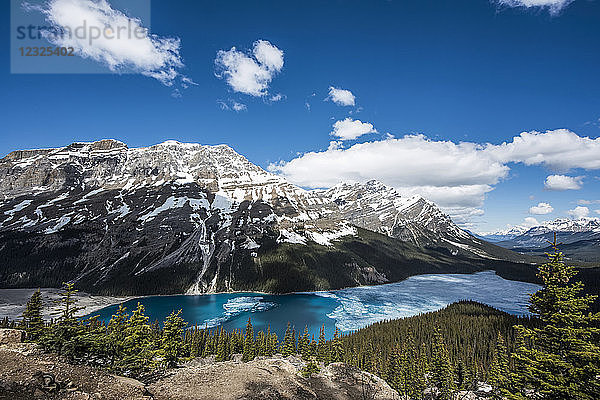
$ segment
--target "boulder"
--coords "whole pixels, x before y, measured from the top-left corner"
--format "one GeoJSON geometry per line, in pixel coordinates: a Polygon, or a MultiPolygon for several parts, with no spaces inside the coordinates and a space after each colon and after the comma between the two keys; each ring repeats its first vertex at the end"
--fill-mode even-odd
{"type": "Polygon", "coordinates": [[[0,345],[9,344],[22,343],[25,339],[25,335],[26,335],[25,331],[14,329],[0,329],[0,345]]]}

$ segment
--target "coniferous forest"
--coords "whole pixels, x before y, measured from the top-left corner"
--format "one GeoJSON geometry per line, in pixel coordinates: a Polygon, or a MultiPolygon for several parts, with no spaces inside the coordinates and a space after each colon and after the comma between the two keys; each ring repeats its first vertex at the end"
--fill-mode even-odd
{"type": "Polygon", "coordinates": [[[216,361],[228,361],[235,354],[241,354],[241,361],[250,361],[257,357],[268,357],[277,354],[300,357],[306,362],[302,374],[308,378],[325,365],[336,362],[343,362],[380,376],[404,398],[453,400],[460,391],[487,388],[490,397],[497,399],[562,399],[593,400],[600,397],[600,314],[589,311],[596,296],[582,295],[582,282],[571,283],[577,272],[564,262],[562,254],[555,248],[547,264],[540,266],[538,275],[544,286],[530,298],[531,317],[513,316],[482,304],[466,301],[455,303],[441,310],[403,319],[380,322],[344,336],[337,329],[332,338],[326,338],[322,327],[319,337],[309,337],[308,328],[295,326],[290,322],[283,338],[268,330],[255,332],[250,318],[244,330],[205,329],[197,326],[189,327],[180,315],[181,311],[173,311],[162,324],[150,322],[141,303],[131,311],[120,306],[107,325],[93,317],[82,320],[75,316],[79,309],[74,298],[76,291],[72,283],[65,284],[60,301],[60,314],[48,324],[40,316],[43,305],[40,291],[35,292],[28,303],[21,321],[3,321],[2,326],[26,329],[28,340],[38,343],[44,350],[62,355],[73,363],[83,363],[124,375],[141,378],[177,365],[192,358],[214,356],[216,361]]]}

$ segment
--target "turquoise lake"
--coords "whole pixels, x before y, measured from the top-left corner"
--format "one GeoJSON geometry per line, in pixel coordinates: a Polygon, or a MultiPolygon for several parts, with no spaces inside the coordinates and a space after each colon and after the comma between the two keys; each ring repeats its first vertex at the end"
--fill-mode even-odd
{"type": "MultiPolygon", "coordinates": [[[[151,321],[163,321],[172,310],[182,309],[183,317],[191,326],[214,327],[222,325],[226,330],[244,328],[250,316],[255,330],[270,328],[281,338],[289,321],[298,332],[308,326],[311,333],[318,337],[320,325],[325,325],[327,338],[332,335],[336,326],[343,332],[353,331],[378,321],[399,318],[436,310],[459,300],[472,300],[487,304],[512,314],[526,315],[529,295],[540,288],[535,284],[506,280],[498,276],[492,270],[473,274],[433,274],[414,276],[397,283],[320,292],[298,293],[283,295],[271,295],[252,293],[231,293],[199,295],[154,296],[135,299],[122,303],[130,310],[135,307],[138,301],[143,304],[151,321]]],[[[107,322],[118,306],[113,305],[92,313],[107,322]]]]}

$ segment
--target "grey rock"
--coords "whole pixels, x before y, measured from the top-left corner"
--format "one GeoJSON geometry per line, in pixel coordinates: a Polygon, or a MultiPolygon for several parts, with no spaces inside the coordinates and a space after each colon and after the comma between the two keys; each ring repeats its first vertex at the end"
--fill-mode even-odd
{"type": "Polygon", "coordinates": [[[0,345],[11,344],[22,343],[25,339],[26,334],[25,331],[13,329],[0,329],[0,345]]]}

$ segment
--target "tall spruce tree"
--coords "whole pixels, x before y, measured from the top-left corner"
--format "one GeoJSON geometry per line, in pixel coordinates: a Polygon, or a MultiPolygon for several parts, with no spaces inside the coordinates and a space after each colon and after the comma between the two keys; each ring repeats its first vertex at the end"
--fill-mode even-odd
{"type": "Polygon", "coordinates": [[[77,319],[76,314],[85,307],[76,306],[77,300],[75,296],[78,291],[74,287],[74,283],[63,283],[63,287],[59,293],[58,310],[55,314],[57,318],[51,329],[46,331],[41,340],[43,346],[49,350],[54,351],[60,355],[64,355],[71,360],[75,358],[81,353],[82,349],[81,337],[84,333],[84,327],[77,319]]]}
{"type": "Polygon", "coordinates": [[[454,376],[447,349],[442,334],[441,330],[438,326],[434,331],[431,372],[432,376],[432,382],[437,388],[439,392],[439,400],[451,400],[455,390],[454,376]]]}
{"type": "Polygon", "coordinates": [[[498,332],[496,344],[492,361],[490,368],[488,381],[492,388],[492,398],[496,400],[501,400],[503,397],[501,392],[503,388],[506,388],[509,377],[507,352],[504,339],[500,332],[498,332]]]}
{"type": "Polygon", "coordinates": [[[261,330],[257,333],[255,341],[255,356],[265,356],[266,354],[266,338],[265,333],[261,330]]]}
{"type": "Polygon", "coordinates": [[[153,367],[153,359],[155,352],[151,338],[151,328],[148,322],[148,318],[145,314],[145,309],[143,305],[138,302],[137,308],[133,311],[125,329],[124,346],[124,355],[120,363],[121,369],[127,373],[136,375],[141,372],[149,370],[153,367]]]}
{"type": "Polygon", "coordinates": [[[316,358],[317,354],[317,343],[314,338],[314,334],[313,333],[309,346],[309,354],[311,358],[316,358]]]}
{"type": "Polygon", "coordinates": [[[22,315],[22,324],[27,333],[27,340],[35,341],[41,337],[44,332],[45,326],[42,316],[43,301],[42,300],[41,290],[37,289],[32,295],[26,305],[26,307],[22,315]]]}
{"type": "MultiPolygon", "coordinates": [[[[216,361],[227,361],[229,358],[229,347],[227,341],[227,334],[222,327],[219,331],[219,336],[217,348],[216,361]]],[[[234,337],[233,335],[232,338],[234,337]]]]}
{"type": "Polygon", "coordinates": [[[163,326],[160,337],[160,346],[159,353],[163,360],[163,365],[168,368],[175,367],[183,355],[185,350],[184,341],[184,329],[187,324],[181,316],[182,310],[180,310],[172,312],[166,319],[163,326]]]}
{"type": "Polygon", "coordinates": [[[308,327],[306,325],[303,333],[298,340],[298,352],[304,360],[309,360],[310,358],[310,343],[308,327]]]}
{"type": "Polygon", "coordinates": [[[121,303],[116,311],[112,316],[107,326],[107,337],[106,339],[107,347],[106,351],[109,358],[110,368],[115,368],[117,362],[123,357],[124,349],[125,330],[128,324],[128,319],[129,317],[126,313],[126,308],[121,303]]]}
{"type": "Polygon", "coordinates": [[[403,381],[403,377],[401,361],[401,350],[396,346],[391,352],[387,360],[387,364],[386,368],[385,379],[388,384],[402,396],[406,394],[405,391],[405,382],[403,381]]]}
{"type": "Polygon", "coordinates": [[[251,322],[251,318],[249,318],[246,326],[244,344],[243,354],[242,361],[246,362],[253,360],[255,355],[254,342],[254,336],[253,327],[251,322]]]}
{"type": "Polygon", "coordinates": [[[570,282],[578,272],[571,266],[565,264],[563,255],[558,249],[555,233],[552,253],[548,254],[549,262],[539,267],[538,275],[544,286],[530,297],[530,311],[541,320],[541,327],[528,328],[521,325],[515,327],[519,338],[519,345],[511,356],[517,368],[505,393],[510,399],[526,399],[526,393],[534,392],[538,398],[557,400],[585,400],[600,399],[600,324],[600,313],[590,313],[590,306],[598,296],[582,295],[583,286],[581,282],[570,282]]]}
{"type": "Polygon", "coordinates": [[[330,362],[343,362],[343,357],[344,351],[342,342],[339,329],[336,327],[333,338],[331,346],[331,357],[330,362]]]}
{"type": "Polygon", "coordinates": [[[328,361],[329,357],[328,347],[326,342],[325,335],[325,326],[323,325],[321,326],[319,335],[317,347],[317,361],[325,363],[328,361]]]}
{"type": "Polygon", "coordinates": [[[266,356],[270,356],[274,355],[277,351],[277,346],[278,346],[276,334],[272,333],[271,334],[270,326],[268,326],[266,337],[266,343],[265,354],[266,356]]]}
{"type": "Polygon", "coordinates": [[[294,340],[292,336],[292,329],[290,323],[288,323],[286,331],[284,337],[283,347],[282,351],[282,355],[285,357],[292,355],[295,353],[295,345],[294,340]]]}
{"type": "Polygon", "coordinates": [[[427,386],[427,377],[429,374],[429,365],[427,357],[427,349],[425,344],[422,342],[419,350],[415,350],[418,354],[415,364],[415,376],[412,384],[410,388],[410,397],[417,399],[421,399],[425,390],[427,386]]]}

